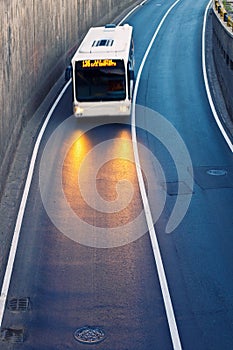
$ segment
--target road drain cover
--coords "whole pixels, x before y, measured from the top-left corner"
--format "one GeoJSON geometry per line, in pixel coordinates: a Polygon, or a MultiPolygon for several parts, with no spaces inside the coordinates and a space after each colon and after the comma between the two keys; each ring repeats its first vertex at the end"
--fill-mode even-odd
{"type": "Polygon", "coordinates": [[[7,328],[8,329],[3,329],[1,332],[1,340],[5,342],[14,343],[22,343],[24,340],[24,333],[23,329],[19,329],[7,328]]]}
{"type": "Polygon", "coordinates": [[[82,343],[89,344],[95,344],[100,342],[104,340],[105,338],[105,334],[103,330],[98,327],[90,326],[84,326],[86,327],[79,328],[75,331],[74,336],[76,340],[82,343]]]}
{"type": "Polygon", "coordinates": [[[28,297],[24,297],[22,298],[13,298],[8,301],[8,309],[11,311],[26,311],[30,309],[30,299],[28,297]]]}
{"type": "Polygon", "coordinates": [[[222,176],[227,175],[227,171],[224,169],[209,169],[207,172],[208,175],[215,176],[222,176]]]}

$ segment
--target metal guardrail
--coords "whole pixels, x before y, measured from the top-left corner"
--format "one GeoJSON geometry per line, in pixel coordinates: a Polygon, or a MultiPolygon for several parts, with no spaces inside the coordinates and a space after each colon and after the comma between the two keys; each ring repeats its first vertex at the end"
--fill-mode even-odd
{"type": "Polygon", "coordinates": [[[231,29],[233,33],[233,18],[228,13],[224,7],[222,3],[221,3],[217,0],[214,1],[214,6],[215,10],[219,15],[223,22],[225,22],[229,28],[230,29],[231,29]]]}

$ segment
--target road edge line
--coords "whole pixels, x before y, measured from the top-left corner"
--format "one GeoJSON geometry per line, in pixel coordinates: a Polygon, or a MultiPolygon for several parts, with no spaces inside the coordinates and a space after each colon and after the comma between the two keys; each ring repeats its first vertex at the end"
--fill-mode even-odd
{"type": "Polygon", "coordinates": [[[129,13],[128,13],[121,19],[117,25],[119,26],[120,25],[134,12],[135,12],[135,10],[141,6],[142,6],[149,0],[143,0],[142,2],[137,5],[132,9],[131,9],[129,13]]]}

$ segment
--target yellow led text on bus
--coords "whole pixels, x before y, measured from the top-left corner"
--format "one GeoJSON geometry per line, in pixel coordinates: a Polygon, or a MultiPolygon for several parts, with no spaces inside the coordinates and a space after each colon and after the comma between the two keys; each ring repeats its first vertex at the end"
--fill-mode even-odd
{"type": "Polygon", "coordinates": [[[117,63],[111,59],[98,59],[94,60],[83,60],[82,63],[82,68],[87,68],[104,67],[112,67],[117,66],[117,63]]]}

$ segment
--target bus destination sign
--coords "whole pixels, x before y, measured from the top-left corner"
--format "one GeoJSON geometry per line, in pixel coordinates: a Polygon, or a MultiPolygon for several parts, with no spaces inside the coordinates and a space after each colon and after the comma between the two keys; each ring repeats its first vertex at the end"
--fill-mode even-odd
{"type": "Polygon", "coordinates": [[[83,60],[82,63],[82,68],[87,68],[104,67],[116,67],[117,65],[117,61],[110,59],[97,59],[93,60],[83,60]]]}

